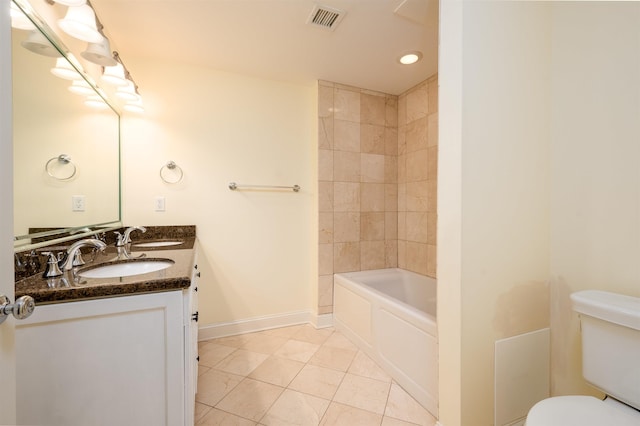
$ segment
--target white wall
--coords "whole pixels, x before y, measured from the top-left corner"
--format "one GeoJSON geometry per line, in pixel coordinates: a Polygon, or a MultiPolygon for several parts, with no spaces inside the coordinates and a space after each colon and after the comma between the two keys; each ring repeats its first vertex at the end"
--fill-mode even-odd
{"type": "Polygon", "coordinates": [[[316,117],[317,88],[258,79],[185,65],[131,60],[129,66],[140,86],[147,112],[141,116],[125,115],[122,122],[123,177],[123,208],[125,224],[162,225],[195,224],[202,250],[199,261],[202,272],[200,302],[201,326],[312,309],[312,294],[316,292],[315,212],[316,184],[316,117]],[[228,184],[232,181],[243,184],[301,185],[302,191],[229,191],[228,184]],[[184,180],[178,184],[168,185],[160,181],[159,170],[170,160],[174,161],[184,170],[184,180]],[[155,196],[166,197],[166,212],[154,212],[155,196]]]}
{"type": "Polygon", "coordinates": [[[640,297],[640,2],[568,2],[553,5],[552,81],[551,222],[552,354],[552,388],[554,394],[595,393],[585,384],[581,374],[579,321],[571,309],[569,293],[585,289],[601,289],[640,297]]]}

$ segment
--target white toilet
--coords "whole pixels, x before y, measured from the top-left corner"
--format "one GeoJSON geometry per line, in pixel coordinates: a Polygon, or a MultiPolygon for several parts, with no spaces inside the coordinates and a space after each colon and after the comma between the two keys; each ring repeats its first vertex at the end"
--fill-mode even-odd
{"type": "Polygon", "coordinates": [[[604,392],[608,396],[603,400],[588,396],[562,396],[549,398],[539,402],[529,411],[525,426],[601,426],[605,425],[618,426],[640,426],[640,365],[640,298],[633,297],[595,290],[588,290],[571,294],[574,310],[580,314],[582,339],[583,376],[589,384],[604,392]]]}

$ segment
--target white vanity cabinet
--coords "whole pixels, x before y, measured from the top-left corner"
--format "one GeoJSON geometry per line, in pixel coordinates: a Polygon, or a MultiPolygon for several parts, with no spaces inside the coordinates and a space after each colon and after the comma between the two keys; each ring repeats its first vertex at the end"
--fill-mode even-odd
{"type": "Polygon", "coordinates": [[[16,324],[17,386],[17,411],[19,424],[60,425],[68,426],[79,425],[193,425],[193,412],[196,373],[197,329],[193,331],[193,307],[197,305],[195,283],[189,288],[182,290],[38,306],[31,317],[16,324]]]}

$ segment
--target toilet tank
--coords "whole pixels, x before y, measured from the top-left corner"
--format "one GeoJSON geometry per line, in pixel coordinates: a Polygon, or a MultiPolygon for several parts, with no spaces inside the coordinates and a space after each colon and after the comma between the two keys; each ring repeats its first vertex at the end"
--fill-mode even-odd
{"type": "Polygon", "coordinates": [[[616,399],[640,410],[640,298],[595,290],[575,292],[571,296],[574,310],[579,313],[581,322],[583,375],[587,382],[616,399]]]}

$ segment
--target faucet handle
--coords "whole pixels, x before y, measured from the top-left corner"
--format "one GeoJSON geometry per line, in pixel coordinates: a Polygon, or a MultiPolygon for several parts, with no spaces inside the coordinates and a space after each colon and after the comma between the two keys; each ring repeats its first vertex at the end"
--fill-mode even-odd
{"type": "Polygon", "coordinates": [[[121,247],[125,245],[124,239],[124,235],[117,231],[114,231],[114,235],[115,234],[117,239],[116,242],[115,246],[117,247],[121,247]]]}
{"type": "Polygon", "coordinates": [[[50,278],[57,277],[63,275],[63,272],[60,270],[57,257],[55,253],[51,252],[42,252],[41,254],[48,257],[47,265],[43,274],[43,278],[50,278]]]}

